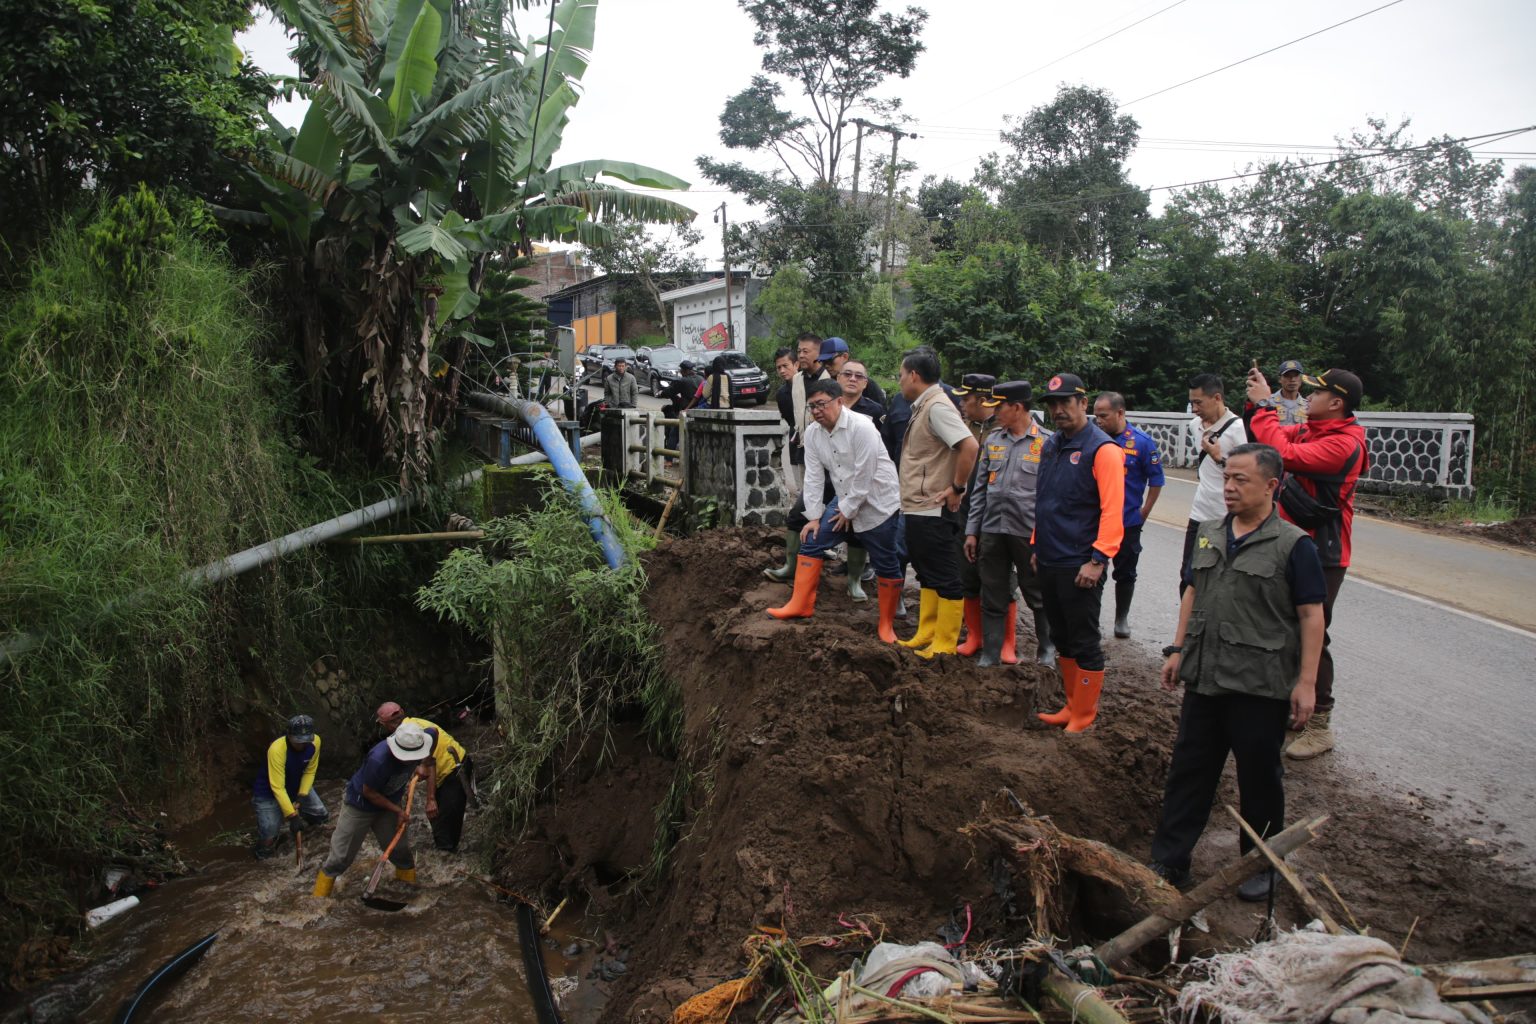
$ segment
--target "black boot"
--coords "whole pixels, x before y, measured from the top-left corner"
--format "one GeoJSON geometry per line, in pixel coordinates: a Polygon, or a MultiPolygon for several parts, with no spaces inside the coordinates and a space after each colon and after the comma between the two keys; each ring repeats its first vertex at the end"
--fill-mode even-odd
{"type": "Polygon", "coordinates": [[[1115,611],[1114,634],[1116,638],[1129,638],[1131,634],[1128,618],[1135,587],[1134,581],[1116,581],[1115,586],[1115,611]]]}
{"type": "Polygon", "coordinates": [[[1006,620],[1004,615],[986,612],[982,614],[982,649],[975,666],[982,668],[994,667],[1001,664],[1001,653],[1006,631],[1006,620]]]}
{"type": "Polygon", "coordinates": [[[1048,618],[1043,610],[1037,610],[1033,612],[1034,626],[1037,638],[1037,652],[1036,663],[1043,666],[1052,667],[1057,664],[1057,652],[1051,638],[1048,618]]]}

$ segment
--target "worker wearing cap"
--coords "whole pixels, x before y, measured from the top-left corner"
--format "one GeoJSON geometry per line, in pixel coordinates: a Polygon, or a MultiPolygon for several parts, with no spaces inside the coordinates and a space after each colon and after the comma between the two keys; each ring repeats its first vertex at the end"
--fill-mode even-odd
{"type": "Polygon", "coordinates": [[[1115,602],[1114,635],[1118,638],[1129,638],[1131,634],[1128,618],[1136,583],[1143,526],[1150,516],[1165,483],[1161,454],[1156,442],[1145,432],[1127,422],[1125,398],[1119,392],[1105,391],[1097,397],[1094,404],[1095,423],[1124,450],[1125,476],[1124,536],[1119,551],[1113,559],[1115,602]]]}
{"type": "MultiPolygon", "coordinates": [[[[982,649],[981,577],[977,563],[965,553],[966,532],[962,529],[955,537],[961,549],[958,563],[964,596],[963,615],[965,638],[957,647],[956,653],[969,658],[982,649]]],[[[961,384],[950,391],[951,396],[958,400],[962,418],[981,446],[993,425],[994,405],[989,404],[997,377],[989,374],[971,373],[962,376],[961,384]]],[[[975,484],[974,478],[958,510],[962,527],[968,520],[975,484]]]]}
{"type": "Polygon", "coordinates": [[[1043,721],[1075,733],[1085,731],[1095,719],[1104,679],[1104,661],[1099,624],[1105,568],[1118,552],[1123,535],[1124,470],[1122,449],[1089,419],[1087,388],[1078,376],[1062,372],[1052,377],[1042,395],[1056,431],[1042,448],[1034,537],[1034,561],[1040,580],[1050,631],[1058,650],[1058,666],[1066,696],[1066,706],[1058,712],[1037,715],[1043,721]]]}
{"type": "Polygon", "coordinates": [[[427,791],[426,810],[433,836],[435,848],[447,852],[456,852],[462,835],[463,823],[473,783],[473,763],[465,748],[440,726],[424,718],[407,717],[398,703],[391,701],[380,705],[376,712],[376,721],[386,734],[391,734],[403,723],[413,723],[421,728],[432,741],[432,758],[425,762],[427,791]]]}
{"type": "Polygon", "coordinates": [[[1016,663],[1016,586],[1034,614],[1037,642],[1037,661],[1047,665],[1054,660],[1039,578],[1031,562],[1030,536],[1034,530],[1038,489],[1045,435],[1030,413],[1032,389],[1028,381],[997,383],[988,402],[995,411],[999,426],[985,437],[972,480],[965,543],[965,557],[979,567],[981,584],[982,654],[977,663],[981,667],[1016,663]]]}
{"type": "MultiPolygon", "coordinates": [[[[1327,591],[1324,607],[1324,625],[1331,626],[1332,610],[1350,564],[1355,489],[1369,462],[1366,435],[1355,415],[1364,393],[1360,377],[1337,367],[1315,377],[1303,376],[1302,383],[1309,388],[1306,423],[1294,427],[1280,424],[1270,387],[1258,369],[1248,372],[1248,397],[1254,408],[1251,420],[1253,439],[1279,450],[1286,476],[1277,497],[1281,516],[1307,531],[1313,539],[1322,562],[1327,591]]],[[[1317,673],[1316,711],[1286,750],[1286,756],[1302,761],[1333,750],[1335,741],[1330,727],[1334,702],[1334,664],[1331,652],[1331,638],[1326,631],[1317,673]]]]}
{"type": "Polygon", "coordinates": [[[1300,393],[1302,381],[1305,372],[1301,362],[1294,359],[1287,359],[1280,364],[1279,371],[1280,387],[1269,397],[1281,426],[1301,425],[1307,421],[1307,403],[1300,393]]]}
{"type": "Polygon", "coordinates": [[[398,828],[402,832],[389,856],[397,879],[415,884],[416,874],[408,832],[409,817],[401,802],[412,774],[427,774],[420,765],[432,754],[432,741],[418,724],[402,722],[389,736],[375,744],[346,787],[343,806],[333,833],[328,857],[318,873],[313,893],[317,897],[331,896],[336,878],[350,866],[359,852],[367,834],[373,834],[381,850],[388,848],[398,828]]]}
{"type": "Polygon", "coordinates": [[[899,475],[907,554],[920,584],[920,607],[917,633],[901,644],[925,658],[956,652],[963,619],[963,592],[958,563],[961,558],[955,536],[964,529],[958,517],[980,446],[940,384],[940,363],[935,350],[920,346],[907,352],[902,359],[900,382],[902,393],[911,404],[912,414],[904,437],[899,475]]]}
{"type": "Polygon", "coordinates": [[[286,821],[295,836],[308,828],[324,823],[329,817],[328,811],[313,787],[320,756],[321,741],[315,730],[312,716],[300,714],[289,719],[285,735],[274,740],[267,748],[265,763],[254,780],[252,803],[256,813],[258,838],[252,852],[259,860],[273,856],[281,825],[286,821]]]}

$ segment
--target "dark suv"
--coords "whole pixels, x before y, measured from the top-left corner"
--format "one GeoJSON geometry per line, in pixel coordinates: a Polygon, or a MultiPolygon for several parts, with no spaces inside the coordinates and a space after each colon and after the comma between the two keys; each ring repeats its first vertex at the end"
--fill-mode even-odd
{"type": "Polygon", "coordinates": [[[736,351],[703,351],[690,354],[690,359],[707,379],[711,364],[716,357],[721,358],[730,381],[732,406],[737,407],[749,405],[760,405],[766,402],[771,394],[768,376],[743,353],[736,351]]]}

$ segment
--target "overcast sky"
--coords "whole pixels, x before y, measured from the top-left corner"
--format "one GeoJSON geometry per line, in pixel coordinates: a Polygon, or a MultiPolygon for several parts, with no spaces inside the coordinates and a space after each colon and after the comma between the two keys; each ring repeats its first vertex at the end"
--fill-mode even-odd
{"type": "MultiPolygon", "coordinates": [[[[1049,102],[1062,82],[1105,88],[1140,122],[1141,144],[1129,163],[1132,181],[1145,188],[1226,176],[1278,155],[1324,160],[1335,137],[1366,127],[1367,118],[1411,119],[1413,139],[1473,136],[1536,124],[1536,3],[1531,0],[1405,0],[1248,62],[1150,98],[1139,98],[1382,6],[1388,0],[1102,0],[960,3],[927,3],[926,48],[908,80],[891,79],[878,95],[900,98],[919,138],[903,140],[901,155],[918,163],[912,187],[927,173],[969,181],[980,157],[998,149],[1003,118],[1049,102]]],[[[724,199],[732,221],[755,216],[741,199],[719,192],[699,175],[693,160],[702,153],[732,159],[717,138],[722,105],[761,69],[750,21],[731,0],[605,0],[599,5],[596,45],[558,162],[603,158],[633,160],[692,180],[695,194],[682,200],[701,212],[698,226],[711,232],[710,211],[724,199]]],[[[268,23],[240,40],[260,66],[291,74],[282,33],[268,23]]],[[[1536,131],[1486,147],[1506,154],[1505,167],[1536,162],[1536,131]]],[[[542,31],[547,6],[520,15],[525,34],[542,31]]],[[[290,109],[277,114],[287,123],[302,116],[290,109]]]]}

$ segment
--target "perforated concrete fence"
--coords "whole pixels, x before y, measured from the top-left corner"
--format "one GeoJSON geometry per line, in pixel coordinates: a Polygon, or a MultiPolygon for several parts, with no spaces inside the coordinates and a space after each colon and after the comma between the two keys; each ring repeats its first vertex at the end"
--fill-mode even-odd
{"type": "MultiPolygon", "coordinates": [[[[1359,422],[1365,428],[1370,461],[1360,487],[1362,491],[1380,493],[1412,493],[1440,497],[1470,497],[1474,491],[1471,474],[1474,433],[1473,417],[1469,414],[1449,413],[1376,412],[1359,414],[1359,422]]],[[[1153,437],[1162,451],[1166,466],[1193,468],[1199,451],[1190,424],[1193,417],[1187,413],[1131,411],[1127,419],[1153,437]]]]}

